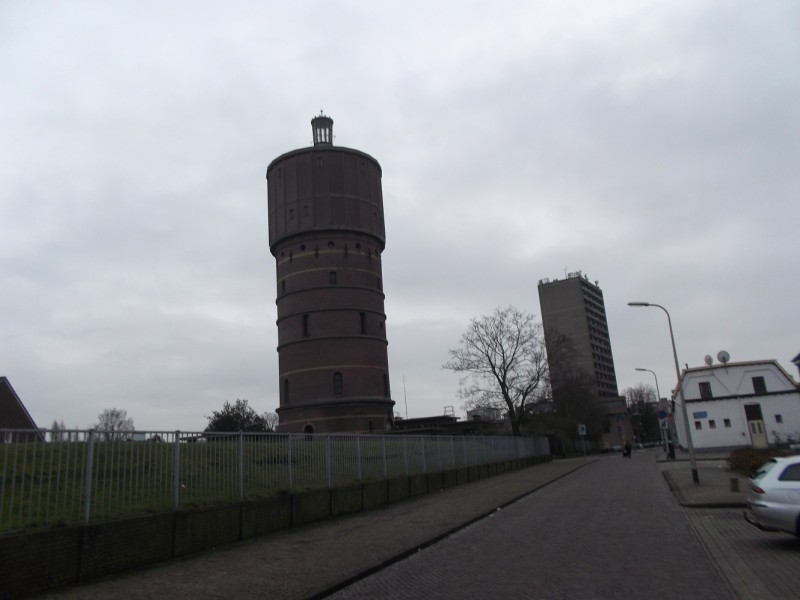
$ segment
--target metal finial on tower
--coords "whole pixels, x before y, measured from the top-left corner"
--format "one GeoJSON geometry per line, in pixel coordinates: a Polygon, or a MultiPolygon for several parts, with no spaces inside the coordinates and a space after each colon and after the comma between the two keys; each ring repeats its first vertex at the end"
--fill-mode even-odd
{"type": "Polygon", "coordinates": [[[332,145],[333,136],[332,135],[333,120],[329,117],[324,115],[322,111],[320,111],[320,115],[315,117],[311,120],[314,146],[321,145],[332,145]]]}

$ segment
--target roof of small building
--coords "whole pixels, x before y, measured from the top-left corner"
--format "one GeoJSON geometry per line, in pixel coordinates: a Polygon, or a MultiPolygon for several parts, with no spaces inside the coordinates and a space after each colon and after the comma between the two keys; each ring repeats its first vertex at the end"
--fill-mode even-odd
{"type": "Polygon", "coordinates": [[[0,376],[0,429],[26,429],[24,430],[38,429],[33,419],[12,386],[8,378],[4,376],[0,376]]]}

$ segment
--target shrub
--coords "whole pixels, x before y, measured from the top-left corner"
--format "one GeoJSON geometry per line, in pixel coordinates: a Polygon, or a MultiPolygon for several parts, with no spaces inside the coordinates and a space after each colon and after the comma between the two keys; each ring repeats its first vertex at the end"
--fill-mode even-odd
{"type": "Polygon", "coordinates": [[[766,449],[741,449],[733,451],[726,459],[730,469],[740,473],[749,477],[759,467],[771,457],[782,456],[786,455],[786,451],[776,448],[770,448],[766,449]]]}

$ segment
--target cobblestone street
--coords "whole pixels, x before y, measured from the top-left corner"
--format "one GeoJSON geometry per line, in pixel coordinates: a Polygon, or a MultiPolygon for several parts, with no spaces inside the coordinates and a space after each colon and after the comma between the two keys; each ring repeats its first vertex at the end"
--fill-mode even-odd
{"type": "Polygon", "coordinates": [[[714,565],[681,508],[669,492],[658,469],[654,468],[653,453],[640,453],[630,460],[609,456],[525,498],[420,553],[338,593],[334,598],[647,598],[671,600],[678,598],[728,599],[736,596],[714,565]]]}

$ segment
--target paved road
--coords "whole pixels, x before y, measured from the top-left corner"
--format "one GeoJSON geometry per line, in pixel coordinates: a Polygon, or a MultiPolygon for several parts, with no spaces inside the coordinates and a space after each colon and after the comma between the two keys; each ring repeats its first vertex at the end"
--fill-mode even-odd
{"type": "Polygon", "coordinates": [[[683,510],[666,490],[665,481],[651,459],[642,454],[629,461],[616,456],[605,458],[566,477],[425,550],[337,593],[333,598],[593,598],[643,598],[673,600],[677,598],[728,599],[737,596],[716,567],[683,510]]]}

